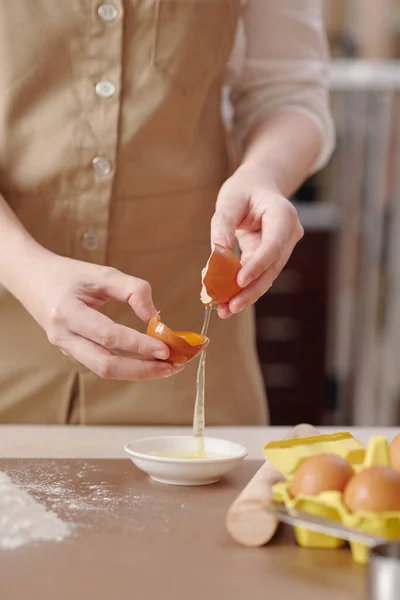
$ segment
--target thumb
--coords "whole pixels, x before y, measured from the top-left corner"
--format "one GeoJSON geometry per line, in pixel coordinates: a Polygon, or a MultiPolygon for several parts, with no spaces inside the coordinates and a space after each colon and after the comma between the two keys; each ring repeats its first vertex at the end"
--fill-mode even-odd
{"type": "Polygon", "coordinates": [[[99,282],[107,297],[123,302],[128,303],[132,308],[137,316],[144,321],[147,322],[158,312],[153,302],[151,285],[146,281],[123,273],[115,269],[110,269],[99,282]]]}
{"type": "Polygon", "coordinates": [[[233,192],[231,186],[227,187],[223,186],[217,200],[215,212],[211,221],[211,240],[212,244],[219,244],[228,249],[231,249],[235,240],[235,234],[237,229],[244,219],[247,208],[247,201],[242,193],[233,192]]]}

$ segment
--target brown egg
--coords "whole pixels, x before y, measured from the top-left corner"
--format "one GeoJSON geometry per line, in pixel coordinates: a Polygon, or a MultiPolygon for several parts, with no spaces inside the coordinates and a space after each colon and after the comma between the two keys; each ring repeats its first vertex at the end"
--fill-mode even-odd
{"type": "Polygon", "coordinates": [[[237,278],[238,274],[241,269],[241,263],[235,254],[230,250],[226,249],[220,245],[215,244],[213,250],[205,268],[202,272],[202,283],[201,300],[205,305],[214,304],[221,304],[229,302],[235,296],[243,289],[237,284],[237,278]]]}
{"type": "Polygon", "coordinates": [[[196,357],[208,343],[208,338],[200,334],[184,331],[173,331],[161,322],[159,314],[156,314],[150,321],[147,328],[147,335],[158,339],[166,344],[170,349],[170,357],[166,360],[176,366],[184,364],[196,357]]]}
{"type": "Polygon", "coordinates": [[[289,489],[289,492],[293,498],[300,494],[304,494],[313,496],[325,491],[336,491],[343,492],[349,479],[354,475],[354,470],[347,460],[334,454],[325,453],[321,453],[305,459],[300,465],[295,473],[289,489]]]}
{"type": "Polygon", "coordinates": [[[400,474],[390,467],[382,466],[373,466],[360,472],[351,479],[346,487],[344,494],[344,502],[349,511],[353,512],[362,511],[368,511],[377,513],[395,511],[400,511],[400,474]]]}
{"type": "Polygon", "coordinates": [[[392,441],[389,448],[390,456],[391,467],[400,473],[400,434],[398,434],[392,441]]]}

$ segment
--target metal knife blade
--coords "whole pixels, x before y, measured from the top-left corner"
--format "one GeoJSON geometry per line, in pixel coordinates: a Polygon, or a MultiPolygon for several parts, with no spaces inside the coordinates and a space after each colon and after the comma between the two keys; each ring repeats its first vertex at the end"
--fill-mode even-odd
{"type": "Polygon", "coordinates": [[[373,547],[387,542],[387,538],[371,535],[343,525],[339,522],[329,519],[320,517],[300,510],[287,508],[283,505],[274,503],[267,508],[268,512],[274,516],[279,521],[295,526],[300,526],[313,531],[346,540],[360,543],[369,547],[373,547]]]}

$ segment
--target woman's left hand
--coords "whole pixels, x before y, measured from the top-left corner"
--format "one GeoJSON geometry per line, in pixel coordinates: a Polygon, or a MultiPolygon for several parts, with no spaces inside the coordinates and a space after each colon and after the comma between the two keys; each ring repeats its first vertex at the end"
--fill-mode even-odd
{"type": "Polygon", "coordinates": [[[218,306],[219,317],[226,318],[254,303],[269,289],[287,262],[295,246],[304,235],[304,231],[294,207],[280,192],[273,179],[268,176],[263,168],[254,164],[244,164],[225,182],[220,191],[211,225],[211,241],[231,249],[236,236],[242,253],[241,258],[242,268],[238,276],[238,284],[244,289],[227,304],[218,306]]]}

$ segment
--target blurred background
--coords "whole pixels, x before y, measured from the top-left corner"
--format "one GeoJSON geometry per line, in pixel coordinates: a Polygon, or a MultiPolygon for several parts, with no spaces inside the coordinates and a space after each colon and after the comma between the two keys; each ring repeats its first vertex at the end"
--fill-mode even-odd
{"type": "Polygon", "coordinates": [[[371,426],[400,425],[400,0],[325,0],[325,17],[333,61],[331,72],[331,102],[337,129],[337,149],[328,167],[307,182],[293,199],[298,208],[306,234],[283,273],[268,294],[257,304],[257,326],[258,348],[268,394],[272,425],[289,425],[304,421],[319,424],[371,426]]]}

